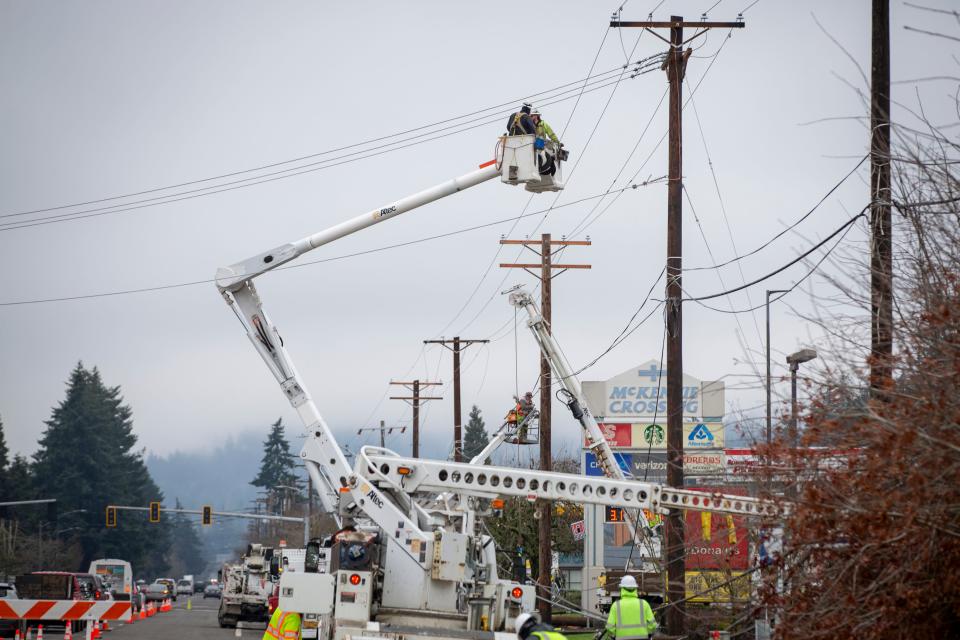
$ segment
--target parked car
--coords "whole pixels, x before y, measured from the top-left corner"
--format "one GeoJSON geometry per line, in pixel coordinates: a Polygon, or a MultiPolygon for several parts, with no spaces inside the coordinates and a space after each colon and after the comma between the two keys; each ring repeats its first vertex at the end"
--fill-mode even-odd
{"type": "Polygon", "coordinates": [[[193,595],[193,585],[192,581],[188,580],[180,580],[177,585],[177,595],[181,594],[189,596],[193,595]]]}
{"type": "Polygon", "coordinates": [[[204,599],[210,597],[215,598],[219,598],[221,595],[221,588],[219,584],[209,584],[204,588],[203,595],[204,599]]]}
{"type": "Polygon", "coordinates": [[[173,601],[177,601],[177,587],[176,583],[173,579],[169,578],[157,578],[154,583],[158,583],[163,584],[167,587],[169,596],[167,597],[171,597],[173,601]]]}
{"type": "Polygon", "coordinates": [[[155,582],[147,587],[145,595],[145,602],[154,602],[166,600],[172,597],[171,590],[167,584],[159,582],[155,582]]]}
{"type": "Polygon", "coordinates": [[[99,576],[88,573],[75,573],[82,594],[84,599],[105,600],[110,600],[112,597],[108,589],[104,586],[102,581],[99,576]]]}

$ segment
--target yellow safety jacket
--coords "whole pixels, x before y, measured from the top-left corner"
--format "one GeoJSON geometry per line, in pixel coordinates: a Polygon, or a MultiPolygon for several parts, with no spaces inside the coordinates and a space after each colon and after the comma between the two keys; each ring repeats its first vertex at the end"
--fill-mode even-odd
{"type": "Polygon", "coordinates": [[[299,640],[300,634],[301,622],[300,615],[295,612],[287,612],[281,611],[278,607],[274,612],[263,636],[261,640],[299,640]]]}
{"type": "Polygon", "coordinates": [[[534,631],[529,634],[528,639],[535,638],[539,640],[567,640],[566,636],[556,631],[534,631]]]}
{"type": "Polygon", "coordinates": [[[555,144],[559,144],[559,140],[552,128],[541,118],[539,123],[537,125],[536,135],[541,138],[552,140],[555,144]]]}
{"type": "Polygon", "coordinates": [[[607,633],[617,640],[644,640],[648,638],[655,632],[657,625],[652,609],[647,601],[639,598],[635,589],[620,589],[621,598],[611,607],[606,626],[607,633]]]}

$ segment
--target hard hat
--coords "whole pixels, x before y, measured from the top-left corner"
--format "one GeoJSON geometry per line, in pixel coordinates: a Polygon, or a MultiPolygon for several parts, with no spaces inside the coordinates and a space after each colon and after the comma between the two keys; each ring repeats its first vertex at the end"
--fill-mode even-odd
{"type": "Polygon", "coordinates": [[[516,619],[515,626],[515,630],[518,635],[520,635],[522,630],[539,622],[539,615],[535,612],[527,612],[519,615],[516,619]]]}
{"type": "Polygon", "coordinates": [[[636,580],[632,575],[625,575],[620,581],[620,588],[633,589],[637,589],[638,587],[636,580]]]}
{"type": "Polygon", "coordinates": [[[529,391],[525,393],[525,397],[532,397],[533,393],[529,391]]]}
{"type": "Polygon", "coordinates": [[[539,110],[537,109],[533,109],[531,112],[531,116],[540,116],[541,114],[539,110]]]}
{"type": "Polygon", "coordinates": [[[532,108],[532,104],[527,102],[523,103],[523,104],[520,111],[528,114],[530,113],[532,108]]]}

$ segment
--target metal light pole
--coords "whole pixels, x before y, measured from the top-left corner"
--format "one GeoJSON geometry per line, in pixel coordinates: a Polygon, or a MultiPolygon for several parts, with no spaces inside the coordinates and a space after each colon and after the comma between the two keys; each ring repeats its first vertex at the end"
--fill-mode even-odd
{"type": "Polygon", "coordinates": [[[796,448],[798,444],[797,403],[797,374],[800,364],[813,360],[817,357],[817,352],[812,349],[803,349],[787,356],[786,360],[790,367],[791,377],[791,411],[788,436],[792,446],[796,448]]]}
{"type": "Polygon", "coordinates": [[[782,293],[787,293],[787,290],[766,290],[766,394],[766,443],[769,448],[772,440],[772,421],[771,398],[771,348],[770,325],[770,298],[771,294],[782,293]]]}

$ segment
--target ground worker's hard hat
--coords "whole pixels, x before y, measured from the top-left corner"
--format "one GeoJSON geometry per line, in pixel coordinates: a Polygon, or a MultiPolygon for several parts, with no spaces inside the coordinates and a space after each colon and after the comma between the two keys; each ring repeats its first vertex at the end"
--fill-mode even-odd
{"type": "Polygon", "coordinates": [[[638,587],[636,580],[632,575],[625,575],[620,581],[620,587],[628,589],[637,589],[638,587]]]}
{"type": "Polygon", "coordinates": [[[523,613],[518,616],[515,623],[515,629],[518,636],[524,628],[531,626],[539,622],[539,618],[536,612],[526,612],[528,613],[523,613]]]}
{"type": "Polygon", "coordinates": [[[533,109],[530,115],[533,116],[540,116],[541,114],[538,109],[533,109]]]}

